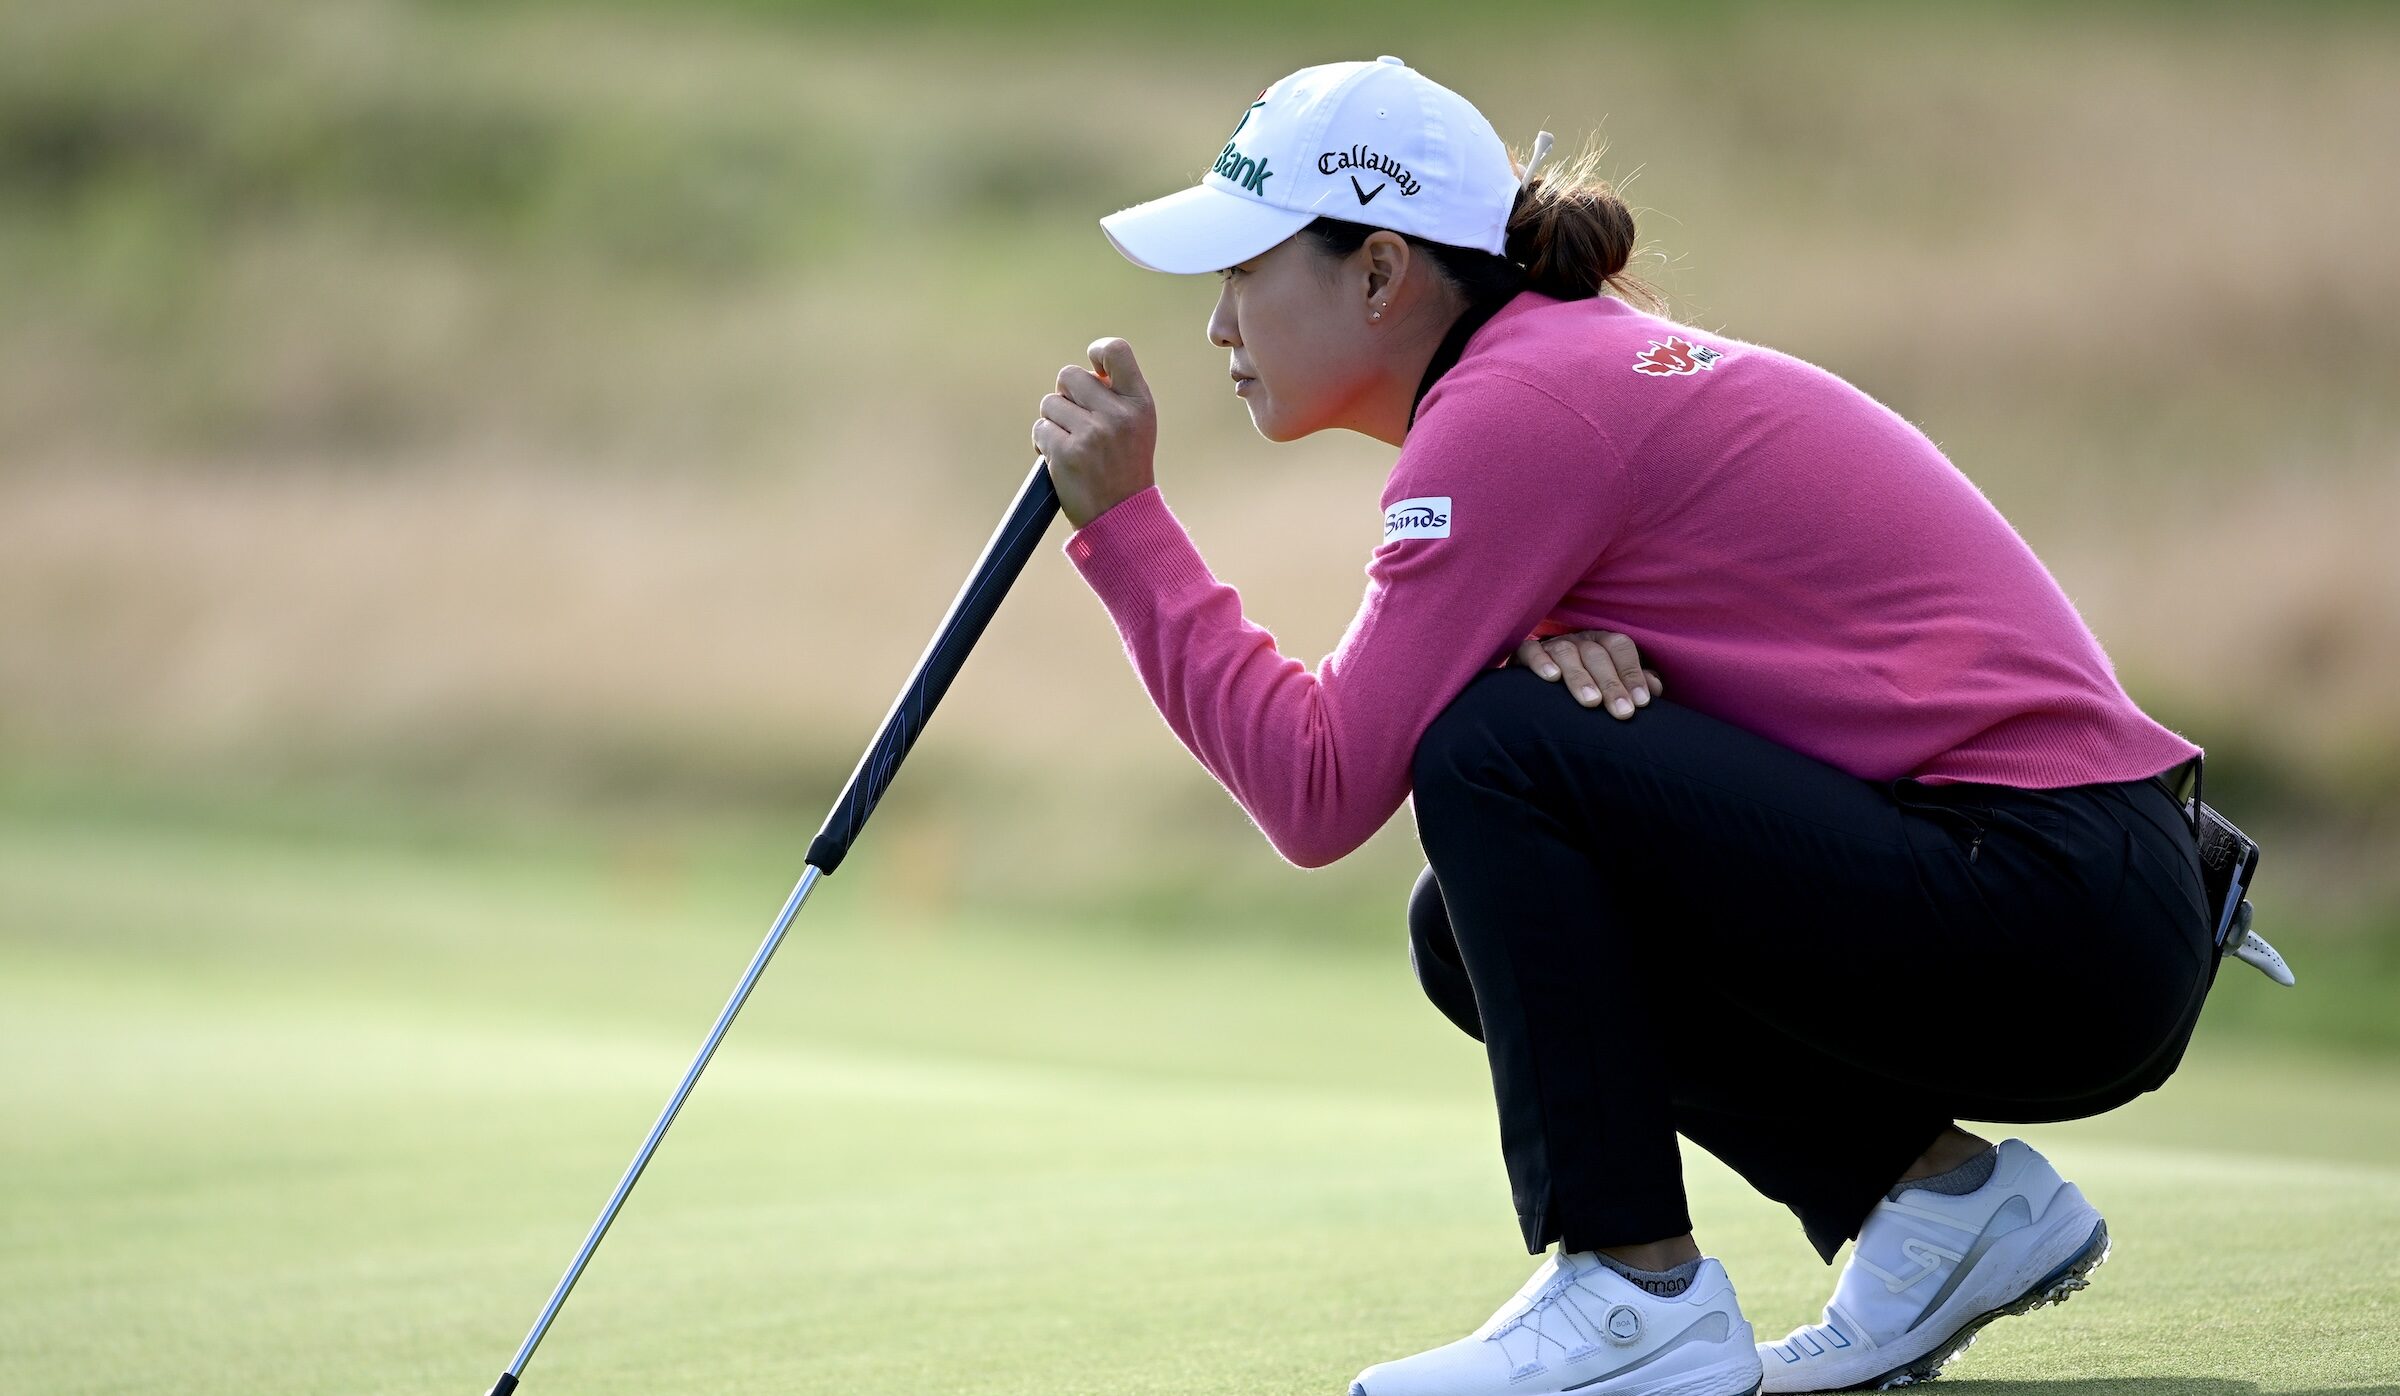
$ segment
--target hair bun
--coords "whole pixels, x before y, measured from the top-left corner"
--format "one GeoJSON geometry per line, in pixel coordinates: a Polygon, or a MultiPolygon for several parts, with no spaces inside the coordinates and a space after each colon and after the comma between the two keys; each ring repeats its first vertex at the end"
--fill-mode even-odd
{"type": "Polygon", "coordinates": [[[1561,299],[1592,298],[1612,287],[1655,302],[1657,293],[1625,272],[1635,247],[1636,228],[1632,213],[1606,180],[1597,177],[1593,169],[1600,152],[1593,149],[1561,169],[1529,179],[1519,192],[1505,232],[1506,257],[1525,267],[1525,287],[1561,299]]]}

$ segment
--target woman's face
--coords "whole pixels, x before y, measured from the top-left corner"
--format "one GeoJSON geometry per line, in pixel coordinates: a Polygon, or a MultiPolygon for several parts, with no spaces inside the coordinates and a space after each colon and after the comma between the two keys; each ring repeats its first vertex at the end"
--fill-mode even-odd
{"type": "Polygon", "coordinates": [[[1333,426],[1360,429],[1360,411],[1385,372],[1370,318],[1372,285],[1363,266],[1352,276],[1349,258],[1330,262],[1307,235],[1295,234],[1265,253],[1220,272],[1221,292],[1207,325],[1211,343],[1231,350],[1230,369],[1258,432],[1270,441],[1289,441],[1333,426]]]}

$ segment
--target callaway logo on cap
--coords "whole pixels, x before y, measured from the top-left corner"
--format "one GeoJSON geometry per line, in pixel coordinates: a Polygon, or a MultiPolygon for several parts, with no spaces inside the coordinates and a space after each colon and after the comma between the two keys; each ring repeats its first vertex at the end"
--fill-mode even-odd
{"type": "MultiPolygon", "coordinates": [[[[1492,125],[1463,98],[1388,55],[1373,62],[1343,62],[1302,69],[1266,88],[1242,115],[1199,185],[1101,218],[1101,226],[1117,250],[1139,266],[1172,273],[1210,273],[1266,252],[1321,215],[1387,228],[1431,241],[1501,253],[1520,178],[1492,125]]],[[[1544,133],[1526,175],[1550,144],[1544,133]]]]}

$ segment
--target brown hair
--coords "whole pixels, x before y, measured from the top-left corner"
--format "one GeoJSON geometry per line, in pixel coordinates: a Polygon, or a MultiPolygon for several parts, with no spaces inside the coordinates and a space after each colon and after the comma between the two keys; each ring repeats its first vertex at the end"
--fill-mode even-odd
{"type": "MultiPolygon", "coordinates": [[[[1528,288],[1561,299],[1593,298],[1609,290],[1658,310],[1664,299],[1655,288],[1625,271],[1636,247],[1633,215],[1611,185],[1595,172],[1603,149],[1595,145],[1568,161],[1550,165],[1519,189],[1505,231],[1505,253],[1498,254],[1401,235],[1424,252],[1473,307],[1495,303],[1528,288]]],[[[1302,229],[1330,256],[1343,257],[1356,250],[1377,227],[1322,216],[1302,229]]],[[[1512,165],[1522,171],[1522,160],[1512,155],[1512,165]]]]}

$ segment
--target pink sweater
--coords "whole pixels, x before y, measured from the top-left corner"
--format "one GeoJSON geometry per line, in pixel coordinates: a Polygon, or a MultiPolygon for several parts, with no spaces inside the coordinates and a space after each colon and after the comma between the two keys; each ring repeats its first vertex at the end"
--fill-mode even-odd
{"type": "Polygon", "coordinates": [[[1155,485],[1116,504],[1065,539],[1064,551],[1104,604],[1141,679],[1169,726],[1293,864],[1321,867],[1363,844],[1407,797],[1413,748],[1429,723],[1478,672],[1504,662],[1528,635],[1598,627],[1628,633],[1675,700],[1868,780],[1976,781],[2036,788],[2137,779],[2172,767],[2200,750],[2144,714],[2122,689],[2098,641],[2019,534],[1923,433],[1852,385],[1796,357],[1652,316],[1612,297],[1564,301],[1525,291],[1466,339],[1460,358],[1427,392],[1381,494],[1383,540],[1371,547],[1361,607],[1314,675],[1244,616],[1237,590],[1216,580],[1155,485]]]}

